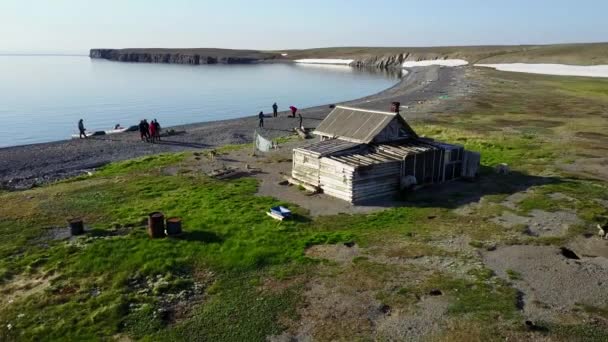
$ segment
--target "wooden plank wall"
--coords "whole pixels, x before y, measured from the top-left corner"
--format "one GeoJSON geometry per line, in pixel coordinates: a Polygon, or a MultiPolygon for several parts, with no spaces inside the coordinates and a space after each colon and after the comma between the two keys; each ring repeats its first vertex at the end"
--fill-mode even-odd
{"type": "Polygon", "coordinates": [[[393,161],[360,168],[354,173],[353,182],[352,198],[351,202],[355,203],[374,198],[383,197],[391,197],[399,193],[400,187],[401,161],[393,161]]]}
{"type": "Polygon", "coordinates": [[[323,192],[331,196],[336,197],[349,202],[352,202],[353,176],[354,168],[329,158],[320,158],[320,187],[322,188],[323,192]]]}
{"type": "Polygon", "coordinates": [[[307,152],[306,151],[294,150],[293,157],[292,173],[292,177],[303,182],[307,183],[316,187],[320,187],[319,180],[319,171],[320,167],[319,160],[318,156],[307,152]]]}

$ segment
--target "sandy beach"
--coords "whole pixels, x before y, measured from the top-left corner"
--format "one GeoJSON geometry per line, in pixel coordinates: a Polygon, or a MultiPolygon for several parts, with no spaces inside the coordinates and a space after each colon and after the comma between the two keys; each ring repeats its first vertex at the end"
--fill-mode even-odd
{"type": "MultiPolygon", "coordinates": [[[[151,144],[140,141],[139,133],[135,132],[106,136],[92,137],[86,140],[68,140],[39,144],[0,148],[0,188],[13,189],[23,189],[77,175],[108,163],[153,154],[197,149],[212,148],[228,144],[239,144],[251,142],[254,130],[257,126],[257,117],[251,116],[237,119],[192,124],[165,128],[181,132],[176,135],[165,137],[161,143],[151,144]]],[[[426,68],[414,68],[394,86],[379,93],[362,98],[343,102],[342,104],[380,110],[388,110],[392,101],[399,101],[405,109],[401,112],[409,119],[416,120],[419,114],[410,113],[411,109],[420,104],[446,94],[455,95],[462,92],[465,72],[460,68],[440,68],[435,66],[426,68]]],[[[267,137],[274,138],[293,134],[293,127],[297,127],[297,119],[289,118],[286,112],[281,112],[278,118],[266,118],[265,129],[259,133],[267,137]]],[[[304,126],[314,128],[330,111],[329,104],[301,110],[304,126]]]]}

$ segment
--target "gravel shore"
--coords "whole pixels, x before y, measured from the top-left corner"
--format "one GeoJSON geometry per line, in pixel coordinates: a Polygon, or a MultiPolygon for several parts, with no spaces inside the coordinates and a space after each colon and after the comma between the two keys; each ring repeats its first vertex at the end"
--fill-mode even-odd
{"type": "MultiPolygon", "coordinates": [[[[151,144],[140,141],[138,131],[107,136],[92,137],[86,140],[69,140],[4,148],[0,148],[0,188],[13,189],[23,189],[77,175],[108,163],[153,154],[216,147],[229,144],[251,143],[254,130],[257,126],[257,116],[243,118],[178,126],[169,128],[182,133],[164,138],[161,143],[151,144]]],[[[396,85],[377,94],[355,100],[345,102],[341,104],[379,110],[389,110],[391,101],[400,101],[404,107],[413,108],[423,102],[435,99],[442,95],[448,94],[455,95],[463,93],[465,78],[464,68],[447,68],[429,67],[413,69],[396,85]]],[[[293,128],[298,125],[297,120],[286,116],[288,112],[281,112],[278,118],[266,118],[263,135],[272,138],[292,134],[293,128]]],[[[304,127],[316,127],[331,110],[328,105],[302,109],[304,127]]],[[[409,119],[416,119],[419,114],[409,114],[406,108],[402,113],[409,119]]]]}

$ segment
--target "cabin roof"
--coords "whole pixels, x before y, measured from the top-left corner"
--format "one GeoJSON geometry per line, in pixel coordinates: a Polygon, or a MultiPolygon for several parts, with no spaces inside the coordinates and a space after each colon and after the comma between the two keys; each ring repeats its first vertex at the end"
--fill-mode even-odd
{"type": "Polygon", "coordinates": [[[363,109],[341,106],[337,106],[319,125],[313,133],[319,135],[344,140],[355,143],[368,144],[390,124],[396,118],[399,122],[411,137],[416,138],[416,134],[401,115],[397,113],[386,112],[363,109]]]}
{"type": "Polygon", "coordinates": [[[328,155],[346,150],[352,149],[361,146],[361,144],[337,139],[329,139],[324,141],[316,142],[312,143],[296,149],[294,150],[304,151],[315,155],[319,158],[328,155]]]}
{"type": "Polygon", "coordinates": [[[402,161],[406,156],[440,149],[433,143],[415,139],[407,139],[399,142],[376,144],[370,144],[367,149],[357,152],[340,155],[330,155],[326,157],[355,168],[379,164],[389,162],[402,161]]]}

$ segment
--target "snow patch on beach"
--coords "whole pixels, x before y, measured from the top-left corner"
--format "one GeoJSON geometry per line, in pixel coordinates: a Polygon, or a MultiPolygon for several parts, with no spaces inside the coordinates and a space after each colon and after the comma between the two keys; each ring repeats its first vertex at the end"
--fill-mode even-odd
{"type": "Polygon", "coordinates": [[[538,64],[516,63],[510,63],[508,64],[475,64],[475,66],[482,67],[490,67],[500,71],[517,72],[537,74],[568,76],[602,77],[608,77],[608,65],[581,66],[577,65],[551,64],[538,64]]]}
{"type": "Polygon", "coordinates": [[[436,60],[432,60],[410,61],[405,61],[402,66],[403,68],[414,67],[420,67],[436,65],[442,66],[453,67],[468,65],[469,63],[468,61],[460,59],[438,59],[436,60]]]}
{"type": "Polygon", "coordinates": [[[351,65],[339,64],[326,64],[298,63],[294,66],[301,68],[316,69],[323,69],[339,71],[352,73],[355,69],[350,66],[351,65]]]}
{"type": "Polygon", "coordinates": [[[310,64],[322,64],[341,65],[349,65],[355,61],[352,59],[299,59],[294,61],[295,63],[310,64]]]}

